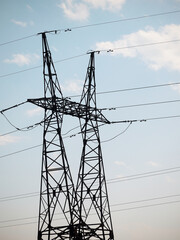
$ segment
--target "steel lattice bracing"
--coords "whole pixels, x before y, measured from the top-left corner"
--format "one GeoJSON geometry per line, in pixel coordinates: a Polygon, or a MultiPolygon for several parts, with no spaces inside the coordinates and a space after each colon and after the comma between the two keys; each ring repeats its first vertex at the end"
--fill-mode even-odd
{"type": "Polygon", "coordinates": [[[38,240],[46,240],[65,239],[78,240],[99,239],[104,240],[113,239],[112,223],[111,218],[105,178],[98,126],[98,122],[106,124],[110,123],[96,106],[96,90],[95,79],[94,52],[91,53],[84,87],[80,103],[77,103],[63,97],[57,77],[45,33],[42,33],[43,53],[44,96],[43,98],[33,99],[28,99],[28,101],[36,105],[45,109],[44,126],[42,164],[41,179],[40,202],[39,213],[38,236],[38,240]],[[63,118],[63,114],[74,116],[80,119],[81,130],[83,138],[83,148],[76,190],[75,190],[63,142],[61,133],[63,118]],[[60,217],[63,221],[61,223],[56,219],[60,217]]]}
{"type": "Polygon", "coordinates": [[[96,92],[95,73],[94,52],[91,53],[84,86],[83,91],[81,98],[80,104],[85,105],[86,109],[84,113],[86,117],[80,120],[81,129],[83,140],[83,147],[78,177],[76,193],[79,204],[80,218],[79,231],[82,235],[82,239],[93,239],[91,240],[100,239],[105,240],[110,239],[114,239],[113,235],[112,224],[109,205],[103,162],[100,140],[98,127],[98,111],[96,105],[96,92]],[[89,109],[93,109],[93,111],[89,111],[89,109]],[[97,117],[92,118],[92,116],[97,116],[97,117]],[[83,224],[84,221],[87,224],[83,224]]]}
{"type": "MultiPolygon", "coordinates": [[[[41,178],[40,201],[39,213],[38,236],[38,240],[70,239],[74,239],[74,231],[73,227],[76,216],[75,211],[72,211],[72,202],[75,202],[75,195],[73,182],[61,134],[61,130],[63,118],[63,114],[57,110],[58,107],[56,97],[63,98],[57,77],[57,75],[53,63],[45,34],[42,34],[43,52],[43,64],[44,86],[44,96],[43,101],[44,105],[40,106],[45,109],[43,142],[42,165],[41,178]],[[52,108],[48,110],[48,98],[51,99],[52,108]],[[61,218],[61,225],[56,219],[61,218]]],[[[32,103],[36,103],[37,100],[33,100],[32,103]]]]}

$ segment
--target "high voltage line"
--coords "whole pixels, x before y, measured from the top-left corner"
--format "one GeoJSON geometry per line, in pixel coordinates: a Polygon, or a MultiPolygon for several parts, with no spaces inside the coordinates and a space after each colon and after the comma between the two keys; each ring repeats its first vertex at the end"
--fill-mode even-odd
{"type": "MultiPolygon", "coordinates": [[[[138,209],[151,207],[156,206],[161,206],[169,204],[179,203],[180,201],[180,200],[176,200],[174,201],[164,202],[151,204],[147,205],[137,206],[136,207],[124,208],[110,211],[112,212],[116,212],[125,211],[138,209]]],[[[33,224],[37,224],[37,222],[29,222],[27,223],[15,224],[11,225],[1,226],[0,228],[3,228],[14,227],[28,225],[33,224]]],[[[33,219],[37,217],[30,217],[28,218],[24,218],[24,220],[33,219]]],[[[54,220],[58,221],[56,220],[62,220],[62,218],[59,218],[54,220]]],[[[16,221],[20,221],[20,219],[16,219],[18,220],[13,220],[16,221]]],[[[148,199],[147,199],[143,201],[148,201],[148,199]]],[[[9,223],[11,221],[10,219],[9,223]]],[[[4,221],[7,222],[9,221],[4,221]]]]}
{"type": "MultiPolygon", "coordinates": [[[[128,123],[139,122],[143,122],[157,120],[169,119],[180,118],[180,115],[171,115],[173,116],[168,116],[158,117],[148,118],[132,120],[122,120],[110,122],[111,124],[122,123],[128,123]]],[[[32,146],[18,151],[14,152],[4,155],[0,156],[0,158],[2,158],[6,157],[19,153],[29,150],[42,146],[42,144],[37,144],[39,145],[32,146]]],[[[112,138],[107,140],[102,141],[102,143],[105,142],[103,143],[110,141],[119,136],[127,130],[127,129],[126,127],[125,131],[119,133],[119,134],[112,138]]],[[[64,137],[63,139],[67,138],[71,138],[76,136],[82,133],[80,132],[73,134],[69,136],[64,137]]],[[[129,128],[130,124],[128,127],[129,128]]],[[[6,135],[5,133],[4,135],[6,135]]]]}
{"type": "MultiPolygon", "coordinates": [[[[110,110],[108,111],[115,110],[125,108],[139,107],[144,106],[158,105],[163,104],[175,103],[180,102],[180,99],[176,99],[176,100],[163,101],[159,102],[155,102],[145,103],[129,105],[120,106],[112,107],[108,107],[100,109],[101,110],[110,110]]],[[[0,111],[11,126],[15,128],[16,130],[5,133],[0,135],[0,137],[14,133],[18,131],[30,131],[40,125],[42,125],[43,122],[44,124],[44,121],[41,121],[37,123],[30,125],[26,127],[20,128],[16,126],[5,116],[3,112],[5,110],[1,110],[3,111],[0,111]]],[[[68,130],[71,131],[73,130],[68,130]]],[[[62,134],[65,135],[67,134],[62,134]]]]}
{"type": "MultiPolygon", "coordinates": [[[[173,82],[171,83],[166,83],[154,85],[142,86],[138,87],[128,88],[113,90],[97,92],[96,94],[99,95],[115,93],[121,92],[132,91],[148,89],[153,88],[164,87],[176,85],[180,85],[180,82],[173,82]]],[[[26,101],[24,102],[23,102],[2,110],[0,110],[0,113],[2,113],[9,110],[13,108],[15,108],[28,102],[26,101]]],[[[71,95],[73,96],[68,96],[68,98],[79,97],[82,95],[71,95]]],[[[172,102],[178,101],[180,100],[172,100],[172,102]]],[[[153,104],[155,103],[151,103],[149,104],[153,104]]],[[[160,101],[159,104],[161,104],[160,101]]]]}
{"type": "MultiPolygon", "coordinates": [[[[97,95],[106,94],[116,93],[120,92],[133,91],[147,89],[153,88],[164,87],[176,85],[179,85],[180,83],[180,82],[176,82],[172,83],[168,83],[155,85],[143,86],[130,88],[120,89],[107,91],[97,92],[97,95]]],[[[71,98],[75,97],[79,97],[82,95],[74,95],[70,96],[67,96],[71,98]]]]}
{"type": "Polygon", "coordinates": [[[180,99],[176,99],[178,100],[171,100],[158,102],[142,103],[139,104],[125,105],[113,107],[102,108],[101,110],[114,110],[123,108],[127,108],[138,107],[144,106],[157,105],[162,104],[175,103],[180,102],[180,99]]]}
{"type": "MultiPolygon", "coordinates": [[[[176,42],[180,42],[180,39],[173,39],[175,40],[170,40],[157,42],[141,44],[137,45],[134,45],[122,47],[112,49],[108,49],[96,50],[95,52],[99,53],[104,52],[111,53],[111,52],[125,49],[132,48],[144,47],[156,45],[163,44],[171,43],[176,42]]],[[[22,70],[14,72],[8,74],[0,75],[0,79],[1,78],[13,75],[24,72],[32,70],[39,68],[40,68],[43,66],[41,65],[37,66],[34,66],[36,67],[29,68],[22,70]]],[[[63,62],[69,60],[81,57],[86,55],[90,53],[88,52],[86,53],[74,56],[59,60],[53,62],[56,63],[63,62]]]]}
{"type": "MultiPolygon", "coordinates": [[[[7,74],[3,75],[0,76],[0,78],[6,77],[9,76],[16,74],[21,73],[32,70],[39,68],[43,67],[41,66],[43,65],[39,65],[31,68],[29,68],[22,70],[7,74]]],[[[82,54],[70,57],[55,61],[53,62],[56,63],[63,62],[69,60],[76,58],[77,58],[87,55],[86,53],[84,54],[82,54]]]]}
{"type": "MultiPolygon", "coordinates": [[[[156,176],[165,174],[172,173],[180,171],[180,166],[176,167],[169,168],[163,169],[152,171],[136,174],[126,176],[122,177],[113,178],[111,179],[107,179],[107,184],[110,184],[125,181],[133,180],[141,178],[156,176]]],[[[15,196],[2,197],[0,198],[0,202],[3,202],[15,200],[22,199],[26,198],[39,196],[39,192],[32,192],[30,193],[23,194],[13,195],[15,196]]]]}
{"type": "MultiPolygon", "coordinates": [[[[180,11],[180,10],[174,10],[176,11],[172,11],[157,13],[146,15],[134,17],[127,18],[110,21],[107,21],[93,24],[89,24],[80,26],[64,28],[65,29],[59,29],[45,32],[48,33],[48,32],[50,33],[65,32],[69,32],[76,29],[80,29],[84,28],[93,27],[104,25],[116,23],[121,22],[127,21],[131,21],[135,20],[148,18],[160,16],[172,14],[179,13],[180,11]]],[[[34,34],[20,38],[5,42],[0,44],[0,46],[2,46],[16,42],[21,41],[26,39],[31,38],[38,35],[39,34],[34,34]]]]}
{"type": "MultiPolygon", "coordinates": [[[[145,202],[158,200],[163,199],[178,197],[180,196],[180,194],[176,194],[172,195],[165,196],[150,198],[146,199],[136,200],[127,202],[123,202],[114,204],[109,205],[112,207],[114,207],[119,206],[132,204],[145,202]]],[[[37,216],[33,216],[35,217],[29,217],[14,219],[12,219],[0,221],[0,224],[9,222],[20,221],[30,219],[37,218],[37,216]]]]}

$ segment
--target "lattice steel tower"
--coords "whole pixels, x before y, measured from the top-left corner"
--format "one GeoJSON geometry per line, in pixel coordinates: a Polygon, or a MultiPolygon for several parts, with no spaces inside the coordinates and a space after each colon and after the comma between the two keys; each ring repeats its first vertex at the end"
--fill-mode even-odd
{"type": "Polygon", "coordinates": [[[44,89],[44,97],[36,99],[28,99],[28,101],[36,105],[45,109],[44,124],[42,162],[40,197],[38,229],[38,240],[58,240],[62,239],[77,240],[99,240],[114,240],[112,227],[112,223],[106,184],[101,147],[98,126],[99,122],[106,124],[110,123],[97,108],[96,103],[96,93],[94,52],[90,52],[90,59],[80,103],[73,102],[63,97],[58,80],[45,33],[41,33],[42,37],[43,63],[44,89]],[[69,166],[61,133],[63,118],[63,114],[74,116],[79,118],[83,141],[83,147],[77,183],[76,187],[74,186],[69,166]],[[60,222],[56,219],[59,217],[63,220],[60,222]]]}
{"type": "Polygon", "coordinates": [[[101,146],[98,126],[98,122],[105,123],[109,124],[109,121],[102,115],[101,111],[97,109],[96,102],[96,91],[95,72],[95,68],[94,51],[90,55],[90,59],[88,67],[84,86],[81,98],[80,103],[86,106],[85,113],[85,119],[80,119],[80,123],[83,141],[83,147],[78,178],[76,191],[77,197],[79,203],[80,217],[80,221],[83,220],[83,222],[79,224],[79,230],[82,234],[84,239],[114,239],[113,234],[112,227],[112,223],[108,198],[104,169],[101,146]],[[87,225],[82,225],[84,221],[87,225]]]}
{"type": "Polygon", "coordinates": [[[63,118],[63,113],[58,110],[60,104],[58,101],[62,102],[64,99],[60,87],[48,44],[45,33],[43,33],[42,36],[43,64],[44,86],[44,98],[36,99],[29,99],[28,101],[33,103],[45,109],[44,122],[43,145],[41,178],[40,201],[39,211],[38,234],[38,240],[65,239],[71,239],[73,236],[74,216],[76,211],[72,211],[72,205],[75,200],[75,195],[73,182],[64,146],[61,133],[63,118]],[[59,222],[54,219],[58,217],[64,216],[64,221],[60,227],[59,222]]]}

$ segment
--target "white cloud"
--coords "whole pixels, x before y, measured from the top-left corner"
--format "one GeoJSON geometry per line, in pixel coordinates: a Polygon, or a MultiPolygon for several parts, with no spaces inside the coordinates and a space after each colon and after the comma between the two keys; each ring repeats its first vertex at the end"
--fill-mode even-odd
{"type": "Polygon", "coordinates": [[[43,109],[39,107],[37,107],[33,109],[27,111],[27,115],[31,117],[38,115],[40,115],[43,111],[43,109]]]}
{"type": "Polygon", "coordinates": [[[115,11],[119,11],[122,7],[122,6],[125,2],[127,0],[97,0],[99,1],[95,0],[83,0],[84,2],[89,3],[92,7],[97,8],[101,8],[102,10],[115,11]]]}
{"type": "Polygon", "coordinates": [[[158,167],[160,165],[158,163],[153,161],[149,161],[148,164],[154,167],[158,167]]]}
{"type": "Polygon", "coordinates": [[[52,46],[51,45],[51,49],[55,52],[58,52],[58,49],[56,47],[52,46]]]}
{"type": "Polygon", "coordinates": [[[82,90],[82,85],[83,85],[82,81],[78,80],[71,80],[73,81],[69,81],[62,85],[62,87],[61,87],[63,91],[75,93],[80,93],[82,90]]]}
{"type": "Polygon", "coordinates": [[[121,161],[115,161],[114,163],[117,165],[121,166],[125,166],[126,168],[126,166],[125,162],[121,161]]]}
{"type": "Polygon", "coordinates": [[[124,178],[126,176],[122,174],[120,174],[115,177],[117,178],[124,178]]]}
{"type": "Polygon", "coordinates": [[[175,179],[169,176],[166,176],[166,181],[169,183],[175,183],[176,182],[175,179]]]}
{"type": "Polygon", "coordinates": [[[0,136],[0,146],[10,144],[8,143],[13,143],[18,142],[19,138],[20,137],[12,136],[0,136]]]}
{"type": "Polygon", "coordinates": [[[180,85],[172,85],[171,88],[179,93],[180,93],[180,85]]]}
{"type": "Polygon", "coordinates": [[[120,48],[124,48],[126,49],[120,49],[113,52],[112,55],[121,55],[125,57],[138,57],[145,62],[148,67],[154,70],[158,70],[162,68],[165,68],[169,70],[173,70],[180,71],[180,46],[179,42],[163,44],[159,44],[148,46],[132,48],[126,48],[128,46],[133,46],[146,44],[150,43],[154,43],[174,40],[179,39],[180,25],[170,24],[172,25],[166,25],[162,27],[157,31],[152,28],[148,27],[144,30],[140,30],[131,34],[125,35],[120,39],[116,41],[112,42],[109,41],[96,43],[96,50],[104,50],[120,48]]]}
{"type": "Polygon", "coordinates": [[[12,22],[16,25],[23,27],[32,26],[34,26],[34,22],[32,21],[27,22],[19,21],[12,19],[11,22],[12,22]]]}
{"type": "Polygon", "coordinates": [[[57,5],[59,7],[62,9],[63,9],[65,16],[73,20],[85,20],[89,18],[90,12],[91,9],[95,9],[99,8],[103,10],[115,12],[115,11],[119,11],[122,7],[126,0],[83,0],[79,1],[75,0],[66,0],[62,3],[57,5]]]}
{"type": "Polygon", "coordinates": [[[77,3],[72,0],[67,0],[57,6],[61,8],[62,8],[64,12],[65,15],[69,18],[73,20],[86,20],[89,16],[89,11],[87,5],[83,3],[77,3]]]}
{"type": "Polygon", "coordinates": [[[30,26],[34,26],[34,22],[32,21],[30,21],[29,24],[30,26]]]}
{"type": "Polygon", "coordinates": [[[18,21],[13,19],[11,21],[15,24],[22,27],[26,27],[27,26],[27,22],[18,21]]]}
{"type": "Polygon", "coordinates": [[[13,54],[12,58],[10,59],[5,59],[4,62],[7,63],[13,63],[19,65],[17,66],[29,65],[35,62],[40,59],[40,56],[36,54],[13,54]]]}
{"type": "Polygon", "coordinates": [[[33,8],[28,4],[25,6],[31,11],[33,11],[33,8]]]}

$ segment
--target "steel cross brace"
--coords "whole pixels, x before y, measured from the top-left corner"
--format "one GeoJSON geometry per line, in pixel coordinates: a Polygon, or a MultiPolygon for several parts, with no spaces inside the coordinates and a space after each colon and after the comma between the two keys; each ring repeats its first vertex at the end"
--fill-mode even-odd
{"type": "Polygon", "coordinates": [[[76,117],[77,117],[80,119],[85,119],[92,120],[108,124],[110,124],[110,123],[101,112],[101,110],[93,107],[87,107],[86,105],[72,101],[71,101],[66,98],[50,97],[51,98],[46,98],[28,99],[27,101],[32,103],[47,110],[52,110],[62,113],[66,115],[70,115],[76,117]]]}

